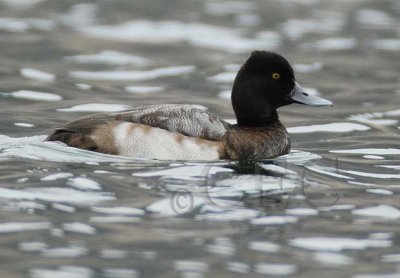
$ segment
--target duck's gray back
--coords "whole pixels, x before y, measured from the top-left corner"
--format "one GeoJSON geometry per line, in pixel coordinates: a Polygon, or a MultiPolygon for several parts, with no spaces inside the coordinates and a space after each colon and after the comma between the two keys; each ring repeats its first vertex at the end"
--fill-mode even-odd
{"type": "Polygon", "coordinates": [[[134,108],[128,111],[116,114],[115,116],[117,120],[122,120],[135,123],[139,123],[161,128],[172,132],[176,132],[187,136],[204,138],[205,139],[217,141],[222,139],[226,132],[229,128],[230,124],[211,113],[203,110],[193,105],[167,104],[162,105],[153,105],[134,108]]]}

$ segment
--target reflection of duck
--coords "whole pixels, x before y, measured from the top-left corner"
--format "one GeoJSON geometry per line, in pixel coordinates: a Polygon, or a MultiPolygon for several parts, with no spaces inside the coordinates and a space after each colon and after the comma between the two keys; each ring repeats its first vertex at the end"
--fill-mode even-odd
{"type": "Polygon", "coordinates": [[[105,153],[145,158],[187,160],[241,159],[260,159],[271,158],[288,153],[290,149],[290,141],[287,131],[278,118],[277,108],[294,103],[301,103],[316,106],[331,105],[331,101],[307,94],[295,80],[293,70],[285,58],[275,53],[263,51],[254,51],[238,73],[234,82],[232,93],[232,105],[237,118],[237,125],[231,125],[214,115],[190,105],[177,105],[169,104],[138,107],[128,111],[118,113],[96,114],[78,119],[58,128],[46,139],[50,141],[61,141],[73,147],[105,153]]]}

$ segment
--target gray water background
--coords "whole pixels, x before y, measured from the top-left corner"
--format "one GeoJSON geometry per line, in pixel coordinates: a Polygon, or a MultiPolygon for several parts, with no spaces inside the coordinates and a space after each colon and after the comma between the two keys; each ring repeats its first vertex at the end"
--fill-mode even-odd
{"type": "Polygon", "coordinates": [[[0,5],[0,229],[0,277],[347,277],[400,277],[399,133],[400,65],[400,2],[393,0],[371,1],[366,0],[230,1],[105,1],[2,1],[0,5]],[[291,133],[293,153],[273,161],[258,162],[254,165],[238,165],[232,162],[162,162],[100,155],[40,142],[55,126],[92,112],[88,111],[67,112],[62,109],[90,103],[126,105],[130,106],[163,103],[186,103],[204,105],[225,119],[233,119],[234,115],[228,97],[232,76],[253,49],[265,49],[280,52],[293,64],[299,83],[335,103],[333,107],[312,108],[298,105],[287,106],[279,110],[281,120],[291,133]],[[76,72],[128,71],[141,71],[142,79],[79,78],[76,72]],[[131,62],[87,61],[75,56],[97,54],[105,50],[137,56],[131,62]],[[128,93],[127,86],[160,87],[151,93],[128,93]],[[174,73],[155,77],[148,70],[167,67],[174,73]],[[46,77],[26,74],[27,68],[52,74],[46,77]],[[43,95],[36,99],[31,91],[51,93],[50,100],[43,95]],[[191,66],[179,74],[176,67],[191,66]],[[15,93],[27,89],[27,94],[15,93]]]}

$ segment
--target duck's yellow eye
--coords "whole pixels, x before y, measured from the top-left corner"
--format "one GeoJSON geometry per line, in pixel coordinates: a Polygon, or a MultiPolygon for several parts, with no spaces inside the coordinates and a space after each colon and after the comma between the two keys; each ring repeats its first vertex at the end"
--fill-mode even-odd
{"type": "Polygon", "coordinates": [[[276,79],[280,79],[280,74],[278,73],[273,73],[272,76],[272,78],[278,80],[276,79]]]}

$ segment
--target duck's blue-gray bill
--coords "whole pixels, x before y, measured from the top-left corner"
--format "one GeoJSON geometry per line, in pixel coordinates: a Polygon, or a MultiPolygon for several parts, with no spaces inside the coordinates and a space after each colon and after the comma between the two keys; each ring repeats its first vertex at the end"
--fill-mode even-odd
{"type": "Polygon", "coordinates": [[[296,82],[295,81],[295,86],[291,93],[291,99],[299,103],[300,103],[313,106],[331,106],[332,104],[331,100],[324,99],[314,95],[312,95],[308,93],[296,82]]]}

